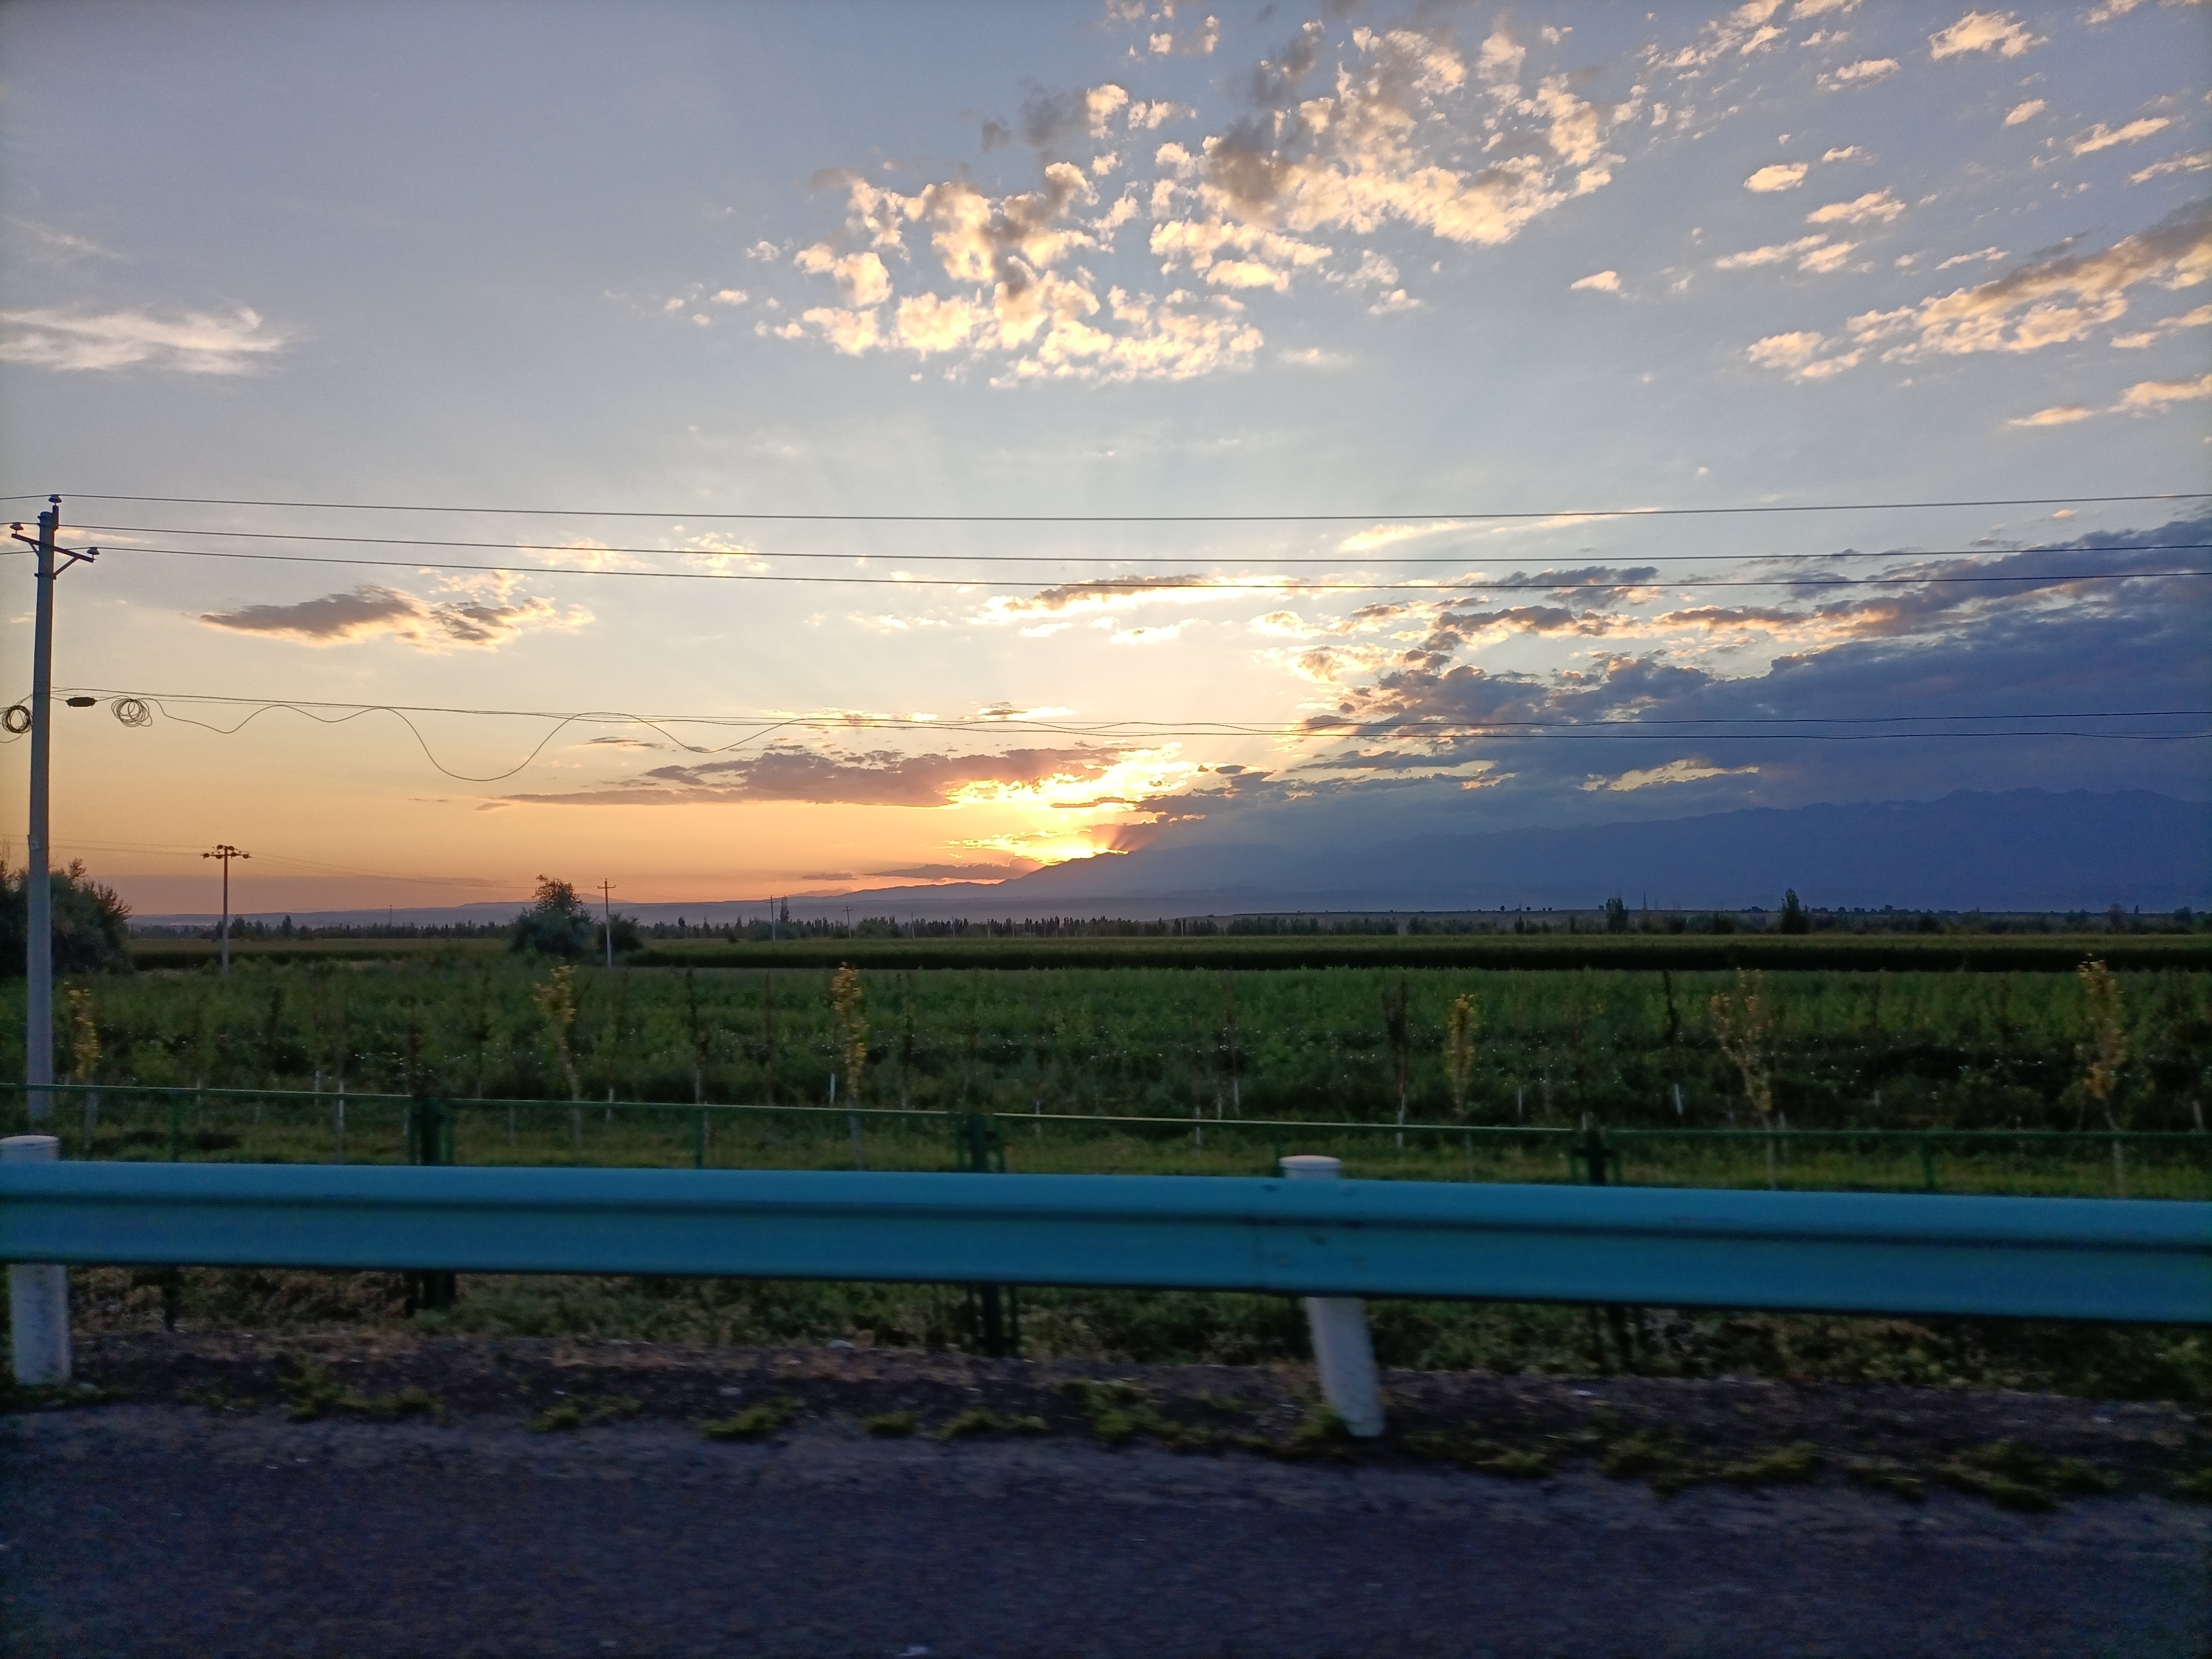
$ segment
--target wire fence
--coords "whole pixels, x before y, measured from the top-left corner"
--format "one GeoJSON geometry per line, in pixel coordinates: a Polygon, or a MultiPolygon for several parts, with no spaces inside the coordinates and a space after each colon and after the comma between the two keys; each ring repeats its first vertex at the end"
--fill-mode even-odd
{"type": "MultiPolygon", "coordinates": [[[[380,1093],[54,1084],[40,1088],[50,1107],[38,1127],[60,1135],[69,1158],[126,1160],[664,1168],[834,1169],[1208,1175],[1271,1173],[1287,1152],[1333,1154],[1358,1178],[2204,1199],[2212,1196],[2212,1134],[2197,1132],[1930,1129],[1668,1129],[1346,1121],[1182,1117],[809,1105],[470,1098],[380,1093]]],[[[10,1130],[31,1127],[27,1085],[0,1085],[10,1130]]]]}

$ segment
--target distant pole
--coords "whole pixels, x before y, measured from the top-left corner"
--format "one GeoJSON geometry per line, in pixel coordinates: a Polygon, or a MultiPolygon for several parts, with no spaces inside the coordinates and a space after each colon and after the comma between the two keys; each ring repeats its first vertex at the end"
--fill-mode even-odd
{"type": "MultiPolygon", "coordinates": [[[[47,1119],[51,1097],[38,1086],[53,1082],[52,951],[52,933],[49,845],[49,758],[54,584],[62,570],[97,556],[97,548],[80,553],[57,547],[62,498],[52,495],[49,508],[38,515],[37,538],[24,535],[20,521],[11,526],[14,538],[35,553],[33,687],[27,718],[31,739],[28,828],[25,879],[27,913],[27,1037],[25,1059],[27,1119],[33,1127],[47,1119]]],[[[8,710],[8,728],[21,732],[17,708],[8,710]]]]}
{"type": "Polygon", "coordinates": [[[201,857],[216,859],[221,862],[222,871],[221,941],[221,975],[227,977],[229,968],[229,935],[230,906],[228,896],[228,879],[230,862],[234,860],[249,859],[250,855],[227,843],[219,843],[215,850],[201,854],[201,857]]]}
{"type": "Polygon", "coordinates": [[[603,878],[603,929],[605,939],[606,965],[611,970],[614,965],[614,949],[611,926],[611,883],[603,878]]]}

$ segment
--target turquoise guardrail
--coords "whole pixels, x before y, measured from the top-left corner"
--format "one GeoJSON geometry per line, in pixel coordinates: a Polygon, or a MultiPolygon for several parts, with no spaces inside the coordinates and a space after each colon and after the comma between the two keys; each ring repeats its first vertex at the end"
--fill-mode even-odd
{"type": "Polygon", "coordinates": [[[362,1166],[59,1163],[0,1166],[0,1260],[72,1263],[247,1265],[395,1270],[608,1273],[1113,1286],[2212,1323],[2212,1203],[1254,1178],[362,1166]]]}

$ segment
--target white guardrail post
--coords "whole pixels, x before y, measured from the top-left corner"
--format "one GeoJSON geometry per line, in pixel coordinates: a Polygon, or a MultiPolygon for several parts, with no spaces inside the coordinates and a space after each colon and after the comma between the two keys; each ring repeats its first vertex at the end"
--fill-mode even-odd
{"type": "MultiPolygon", "coordinates": [[[[13,1375],[17,1384],[52,1388],[69,1382],[71,1373],[71,1352],[66,1267],[51,1263],[10,1263],[9,1272],[13,1375]]],[[[9,1163],[50,1162],[59,1158],[59,1138],[52,1135],[31,1134],[0,1139],[0,1161],[9,1163]]]]}
{"type": "MultiPolygon", "coordinates": [[[[1379,1379],[1361,1298],[1310,1297],[1304,1299],[1313,1349],[1324,1398],[1353,1437],[1366,1438],[1379,1437],[1384,1430],[1384,1415],[1379,1391],[1379,1379]]],[[[1287,1179],[1334,1180],[1340,1176],[1341,1160],[1322,1155],[1294,1155],[1280,1159],[1281,1172],[1287,1179]]]]}

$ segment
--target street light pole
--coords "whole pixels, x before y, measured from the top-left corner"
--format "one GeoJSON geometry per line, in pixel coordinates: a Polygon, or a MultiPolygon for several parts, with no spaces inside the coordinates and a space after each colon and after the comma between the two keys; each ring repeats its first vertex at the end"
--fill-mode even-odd
{"type": "MultiPolygon", "coordinates": [[[[57,547],[62,498],[52,495],[48,509],[39,514],[36,539],[24,534],[20,522],[10,526],[14,538],[33,549],[36,558],[33,683],[27,720],[31,744],[27,866],[24,877],[27,912],[27,1021],[25,1056],[27,1118],[33,1127],[45,1121],[51,1111],[51,1097],[40,1086],[53,1082],[52,1023],[52,933],[49,837],[49,761],[54,584],[60,572],[76,562],[97,557],[97,548],[79,553],[57,547]]],[[[12,730],[21,731],[10,708],[9,724],[12,730]]]]}
{"type": "Polygon", "coordinates": [[[222,921],[220,930],[221,949],[221,975],[227,977],[229,967],[229,933],[230,907],[228,895],[229,866],[232,860],[249,859],[251,855],[227,843],[219,843],[214,851],[202,853],[201,857],[219,860],[222,863],[222,921]]]}

